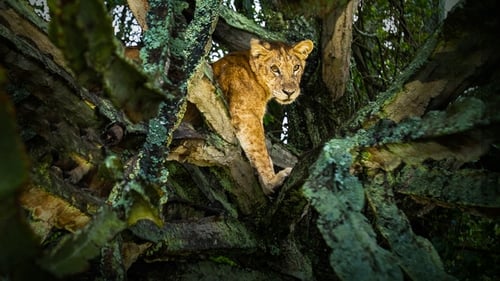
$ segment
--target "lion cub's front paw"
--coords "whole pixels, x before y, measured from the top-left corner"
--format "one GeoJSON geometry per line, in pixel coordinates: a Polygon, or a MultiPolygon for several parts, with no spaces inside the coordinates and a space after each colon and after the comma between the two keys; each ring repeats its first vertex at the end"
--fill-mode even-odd
{"type": "Polygon", "coordinates": [[[273,193],[277,187],[282,185],[284,181],[290,174],[293,168],[289,167],[280,171],[276,174],[275,174],[273,178],[268,181],[263,183],[264,189],[263,189],[265,194],[268,195],[273,193]]]}

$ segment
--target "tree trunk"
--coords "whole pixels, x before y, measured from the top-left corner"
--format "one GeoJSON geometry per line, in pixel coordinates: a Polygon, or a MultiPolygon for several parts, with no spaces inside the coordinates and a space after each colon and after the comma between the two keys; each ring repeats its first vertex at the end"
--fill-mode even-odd
{"type": "Polygon", "coordinates": [[[109,15],[101,1],[49,1],[52,10],[50,27],[23,1],[6,0],[0,6],[1,65],[0,80],[0,153],[1,253],[0,275],[12,280],[68,278],[74,279],[151,280],[169,278],[183,280],[455,280],[431,242],[413,229],[415,205],[403,204],[409,198],[423,205],[462,210],[488,216],[500,207],[497,160],[499,139],[498,82],[500,57],[497,51],[499,21],[492,1],[469,1],[454,10],[392,87],[350,118],[333,116],[334,100],[342,96],[349,76],[351,25],[357,0],[336,6],[328,1],[309,6],[283,0],[263,7],[311,16],[309,20],[286,19],[270,22],[267,30],[228,8],[221,8],[219,1],[128,1],[144,32],[139,62],[130,60],[115,40],[109,15]],[[309,34],[317,45],[303,80],[305,94],[297,104],[285,109],[290,125],[289,143],[305,153],[297,157],[284,144],[272,143],[274,162],[295,166],[291,176],[272,199],[265,196],[233,133],[226,104],[211,75],[211,69],[203,58],[209,52],[212,33],[217,41],[231,49],[245,48],[250,37],[291,42],[309,34]],[[290,22],[296,25],[294,31],[268,31],[290,22]]]}

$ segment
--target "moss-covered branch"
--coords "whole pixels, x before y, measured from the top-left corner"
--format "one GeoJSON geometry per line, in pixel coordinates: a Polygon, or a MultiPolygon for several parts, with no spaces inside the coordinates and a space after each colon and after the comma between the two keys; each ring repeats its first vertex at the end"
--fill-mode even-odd
{"type": "Polygon", "coordinates": [[[330,265],[343,280],[360,279],[356,274],[360,272],[370,272],[369,280],[403,280],[402,271],[412,280],[454,280],[444,270],[441,262],[430,242],[414,233],[406,215],[397,207],[394,193],[399,192],[410,195],[422,202],[430,202],[443,206],[498,208],[498,174],[484,169],[473,169],[473,163],[486,155],[495,143],[499,142],[500,115],[496,109],[500,106],[497,96],[499,87],[495,77],[498,73],[497,68],[490,73],[492,64],[498,65],[500,58],[494,51],[493,31],[484,34],[485,41],[476,41],[474,28],[464,28],[465,32],[455,33],[457,23],[468,26],[465,18],[488,14],[482,5],[468,3],[447,20],[440,35],[435,35],[424,48],[417,59],[388,93],[381,95],[378,101],[362,110],[351,124],[352,128],[365,127],[346,139],[334,139],[327,143],[303,188],[312,205],[319,213],[317,225],[327,243],[331,248],[330,265]],[[363,211],[365,196],[374,218],[374,228],[368,223],[363,211]],[[483,75],[490,77],[466,91],[469,78],[483,75]],[[374,234],[378,232],[389,246],[387,250],[381,248],[374,234]],[[455,100],[447,106],[439,108],[447,98],[455,100]],[[430,63],[424,61],[428,54],[432,54],[430,63]],[[350,260],[349,266],[343,263],[350,260]]]}
{"type": "Polygon", "coordinates": [[[319,213],[317,225],[328,245],[332,250],[330,257],[330,265],[342,280],[402,280],[402,272],[398,266],[396,257],[391,253],[378,245],[375,233],[365,216],[361,212],[364,206],[365,198],[362,183],[354,176],[350,174],[350,167],[352,163],[352,159],[349,153],[356,145],[356,141],[352,139],[345,140],[333,140],[326,144],[308,180],[303,187],[305,195],[311,200],[311,204],[319,213]]]}
{"type": "Polygon", "coordinates": [[[131,62],[124,58],[122,50],[114,36],[110,18],[102,2],[98,1],[55,1],[49,1],[51,9],[52,20],[50,26],[50,34],[53,41],[62,50],[71,69],[81,83],[88,89],[95,91],[104,91],[118,107],[123,109],[130,119],[137,122],[155,116],[157,112],[158,103],[166,96],[150,85],[147,76],[134,66],[131,62]]]}
{"type": "Polygon", "coordinates": [[[155,242],[155,246],[151,247],[146,253],[146,258],[151,260],[160,259],[165,259],[171,256],[182,255],[190,255],[202,253],[234,253],[234,251],[251,253],[257,250],[259,243],[253,235],[244,225],[233,219],[226,219],[209,218],[191,222],[168,223],[162,228],[157,228],[149,222],[143,221],[131,229],[136,236],[147,240],[155,242]]]}

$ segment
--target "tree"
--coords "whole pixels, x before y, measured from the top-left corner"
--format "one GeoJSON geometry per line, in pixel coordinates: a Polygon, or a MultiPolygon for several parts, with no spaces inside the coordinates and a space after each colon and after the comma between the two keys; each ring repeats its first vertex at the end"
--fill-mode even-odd
{"type": "Polygon", "coordinates": [[[232,280],[435,280],[470,279],[478,270],[484,280],[498,278],[498,238],[499,177],[497,164],[499,134],[498,93],[499,56],[496,50],[498,23],[494,1],[465,1],[448,10],[431,1],[413,5],[400,1],[278,1],[262,3],[260,13],[251,1],[234,1],[233,9],[219,1],[127,1],[130,12],[121,1],[49,1],[51,18],[48,23],[35,14],[36,10],[24,1],[5,0],[0,6],[1,33],[0,154],[1,245],[0,276],[19,281],[33,276],[49,280],[53,278],[131,280],[181,279],[232,280]],[[245,49],[251,37],[292,42],[308,37],[317,43],[303,80],[304,94],[297,103],[285,109],[270,103],[266,125],[276,165],[296,164],[291,176],[273,198],[265,197],[233,134],[225,106],[206,60],[213,40],[224,50],[245,49]],[[114,24],[120,31],[115,35],[111,18],[114,13],[129,23],[132,13],[143,31],[142,37],[129,40],[132,24],[114,24]],[[474,235],[447,232],[448,223],[458,220],[474,235]],[[457,240],[468,242],[467,263],[457,258],[457,240]],[[288,121],[286,135],[283,129],[284,116],[288,121]]]}

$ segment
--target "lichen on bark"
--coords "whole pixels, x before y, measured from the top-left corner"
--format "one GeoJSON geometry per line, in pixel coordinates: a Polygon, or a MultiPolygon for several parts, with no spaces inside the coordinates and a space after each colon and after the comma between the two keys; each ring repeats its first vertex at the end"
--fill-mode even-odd
{"type": "Polygon", "coordinates": [[[346,139],[342,140],[332,140],[326,144],[318,160],[314,165],[314,169],[303,187],[304,193],[319,214],[317,225],[325,241],[332,250],[330,257],[330,265],[342,280],[402,280],[402,273],[397,265],[395,256],[377,244],[375,233],[365,216],[361,212],[365,203],[365,197],[362,183],[354,176],[350,174],[350,167],[352,163],[352,157],[349,152],[357,146],[357,139],[346,139]]]}

